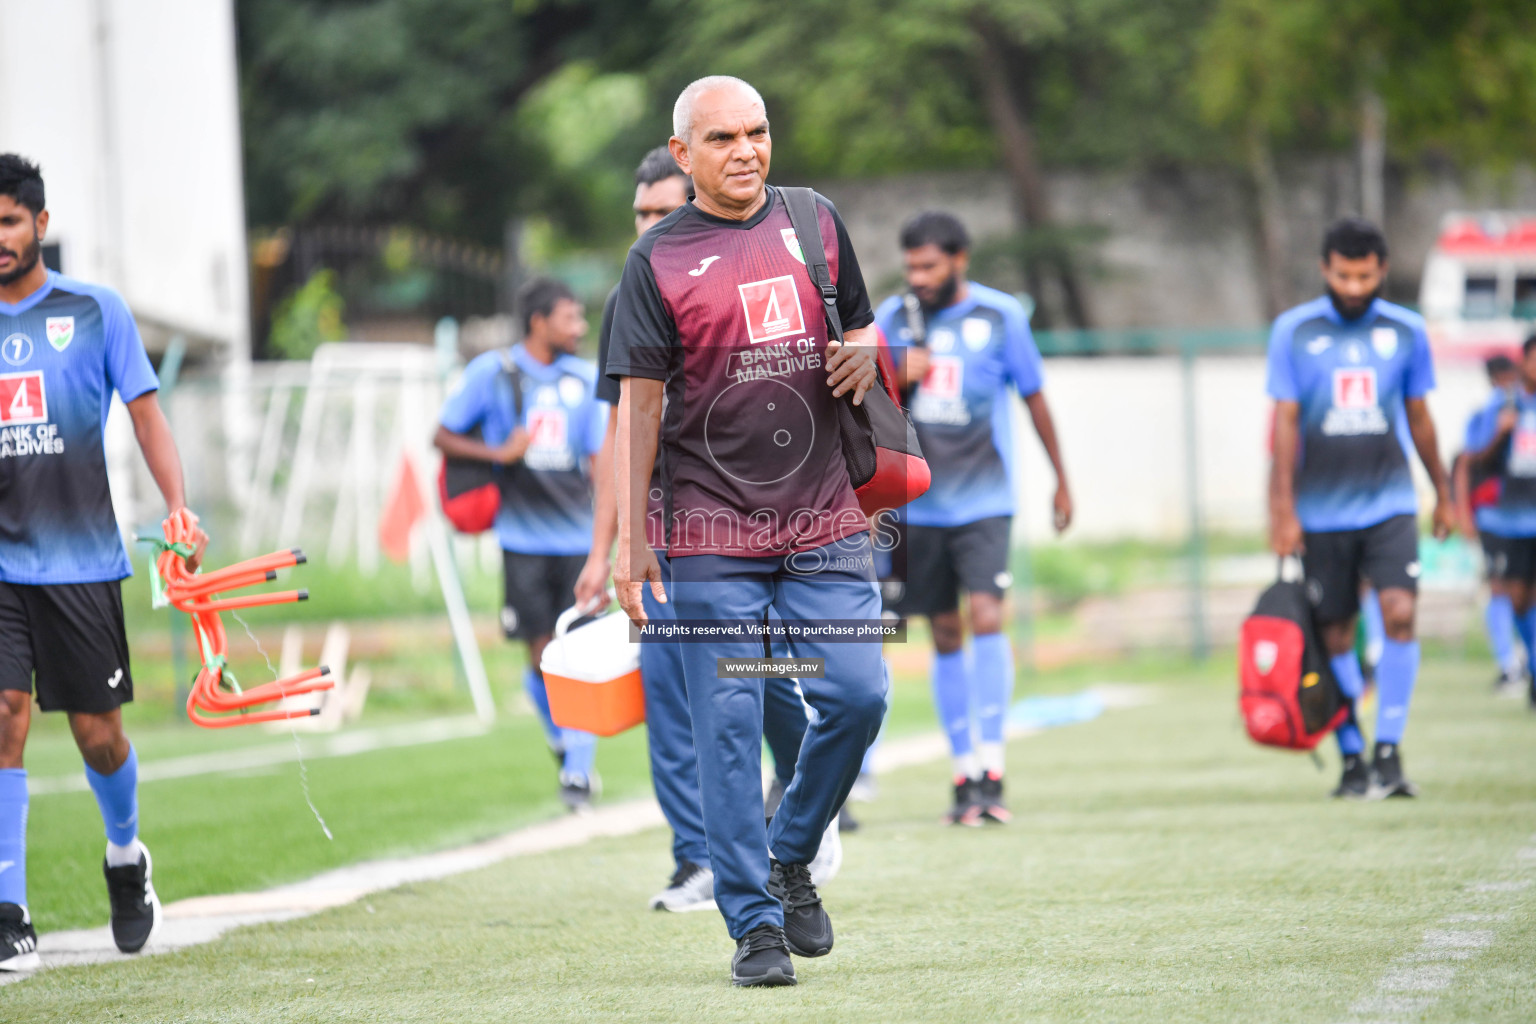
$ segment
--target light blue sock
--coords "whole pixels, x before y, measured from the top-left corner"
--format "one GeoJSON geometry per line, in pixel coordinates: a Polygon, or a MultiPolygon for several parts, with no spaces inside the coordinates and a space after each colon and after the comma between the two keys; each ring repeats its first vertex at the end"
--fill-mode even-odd
{"type": "Polygon", "coordinates": [[[136,750],[130,745],[128,756],[122,765],[110,775],[100,774],[88,765],[84,766],[89,785],[95,796],[105,827],[106,835],[109,841],[119,846],[129,846],[137,836],[138,818],[137,793],[137,770],[138,766],[136,750]]]}
{"type": "MultiPolygon", "coordinates": [[[[1359,698],[1365,688],[1360,663],[1354,651],[1332,656],[1330,663],[1341,690],[1351,703],[1359,698]]],[[[1350,718],[1334,732],[1342,756],[1357,755],[1364,751],[1364,741],[1357,724],[1350,718]]]]}
{"type": "Polygon", "coordinates": [[[1365,636],[1365,660],[1373,669],[1379,662],[1386,637],[1383,615],[1378,592],[1374,588],[1367,591],[1362,600],[1361,613],[1365,636]]]}
{"type": "Polygon", "coordinates": [[[1389,639],[1385,640],[1382,658],[1377,670],[1379,693],[1375,742],[1395,744],[1400,743],[1406,724],[1410,702],[1420,662],[1420,647],[1418,641],[1400,642],[1389,639]]]}
{"type": "Polygon", "coordinates": [[[0,769],[0,903],[13,903],[26,906],[26,850],[25,839],[28,809],[27,773],[25,769],[0,769]]]}
{"type": "Polygon", "coordinates": [[[1512,602],[1507,594],[1493,594],[1485,609],[1485,621],[1488,635],[1494,656],[1501,670],[1512,674],[1519,670],[1519,660],[1516,654],[1514,639],[1515,635],[1515,617],[1512,602]]]}
{"type": "Polygon", "coordinates": [[[1358,700],[1364,691],[1364,681],[1360,661],[1353,650],[1330,658],[1330,665],[1341,690],[1350,701],[1358,700]]]}
{"type": "Polygon", "coordinates": [[[973,753],[973,740],[971,728],[969,690],[964,651],[956,651],[951,653],[935,653],[933,661],[932,684],[936,711],[941,725],[949,740],[953,757],[957,759],[967,757],[973,753]]]}
{"type": "Polygon", "coordinates": [[[984,744],[1001,743],[1004,739],[1007,713],[1012,701],[1014,686],[1013,652],[1008,638],[1000,633],[977,636],[973,637],[973,677],[976,687],[980,741],[984,744]]]}
{"type": "Polygon", "coordinates": [[[1515,614],[1514,619],[1516,629],[1526,649],[1527,659],[1527,664],[1536,668],[1536,602],[1523,614],[1515,614]]]}
{"type": "Polygon", "coordinates": [[[568,729],[561,730],[564,749],[563,770],[566,775],[590,780],[593,772],[598,738],[595,734],[568,729]]]}
{"type": "Polygon", "coordinates": [[[549,745],[552,749],[560,749],[563,745],[562,730],[554,724],[550,710],[544,681],[541,673],[537,669],[529,668],[525,670],[524,684],[525,690],[539,717],[549,745]]]}

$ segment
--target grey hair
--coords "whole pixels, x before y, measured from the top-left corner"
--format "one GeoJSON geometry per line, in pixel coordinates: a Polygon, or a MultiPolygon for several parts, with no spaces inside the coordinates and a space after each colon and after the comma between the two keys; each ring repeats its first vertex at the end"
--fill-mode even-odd
{"type": "Polygon", "coordinates": [[[673,115],[673,126],[674,136],[687,142],[693,126],[694,106],[699,96],[706,92],[730,86],[737,86],[747,91],[758,104],[766,107],[759,92],[749,83],[733,76],[713,75],[698,79],[689,84],[680,94],[674,106],[673,115]]]}

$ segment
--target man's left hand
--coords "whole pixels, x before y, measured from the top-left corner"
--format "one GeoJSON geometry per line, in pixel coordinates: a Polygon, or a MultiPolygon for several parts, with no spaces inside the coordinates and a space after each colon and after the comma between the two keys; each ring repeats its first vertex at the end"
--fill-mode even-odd
{"type": "Polygon", "coordinates": [[[829,372],[828,385],[833,388],[834,397],[839,397],[851,391],[853,404],[860,405],[866,392],[877,383],[878,375],[874,346],[849,343],[839,343],[834,340],[828,343],[827,350],[829,354],[826,365],[829,372]]]}
{"type": "Polygon", "coordinates": [[[1073,519],[1074,507],[1070,491],[1065,483],[1058,483],[1053,502],[1053,525],[1056,533],[1063,533],[1070,525],[1073,519]]]}
{"type": "Polygon", "coordinates": [[[1433,514],[1433,535],[1438,540],[1444,540],[1453,532],[1456,526],[1457,519],[1454,505],[1443,495],[1436,503],[1433,514]]]}

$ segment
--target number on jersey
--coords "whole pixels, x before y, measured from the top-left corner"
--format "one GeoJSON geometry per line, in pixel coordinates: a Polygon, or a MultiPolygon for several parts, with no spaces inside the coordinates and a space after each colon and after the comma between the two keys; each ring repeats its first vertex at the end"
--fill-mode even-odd
{"type": "Polygon", "coordinates": [[[0,375],[0,425],[20,425],[44,423],[48,421],[43,375],[41,371],[0,375]]]}

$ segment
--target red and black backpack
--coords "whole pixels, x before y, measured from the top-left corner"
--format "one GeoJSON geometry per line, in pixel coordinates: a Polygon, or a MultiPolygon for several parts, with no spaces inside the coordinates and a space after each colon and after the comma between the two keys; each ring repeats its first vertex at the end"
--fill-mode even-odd
{"type": "MultiPolygon", "coordinates": [[[[481,460],[445,457],[440,468],[438,484],[440,502],[446,518],[457,531],[468,534],[477,534],[492,529],[501,506],[501,493],[505,475],[502,466],[481,460]]],[[[522,421],[522,389],[519,369],[509,351],[499,352],[501,366],[497,379],[498,388],[504,384],[510,387],[514,430],[522,421]]],[[[483,439],[483,427],[474,432],[483,439]]]]}
{"type": "Polygon", "coordinates": [[[1261,596],[1252,614],[1242,624],[1239,653],[1240,709],[1249,735],[1257,743],[1308,752],[1347,718],[1350,707],[1337,684],[1319,634],[1304,583],[1285,578],[1287,560],[1282,560],[1279,577],[1261,596]]]}
{"type": "MultiPolygon", "coordinates": [[[[865,514],[901,507],[927,492],[932,478],[914,429],[895,398],[893,383],[885,375],[891,371],[882,369],[880,386],[869,389],[858,406],[853,405],[851,393],[845,394],[837,407],[845,459],[854,491],[865,514]]],[[[845,335],[836,305],[837,290],[831,279],[817,212],[815,192],[808,188],[780,187],[807,269],[823,297],[825,316],[832,338],[842,344],[845,335]]]]}

